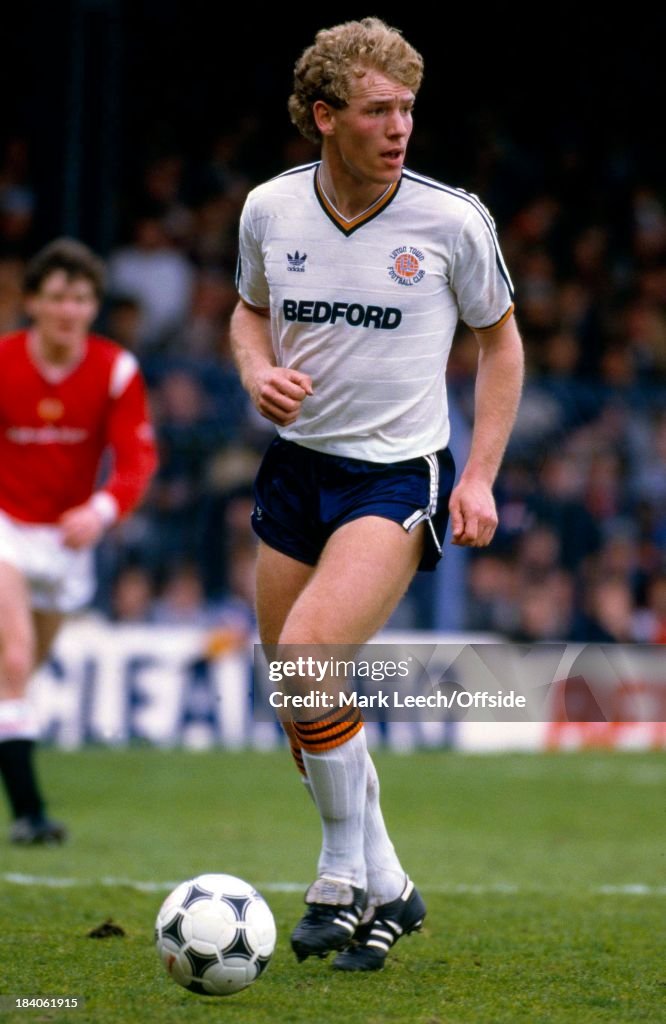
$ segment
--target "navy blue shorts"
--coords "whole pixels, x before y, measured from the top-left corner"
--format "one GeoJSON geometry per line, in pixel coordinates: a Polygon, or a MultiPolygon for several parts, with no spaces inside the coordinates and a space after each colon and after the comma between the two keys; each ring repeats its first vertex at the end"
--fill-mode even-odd
{"type": "Polygon", "coordinates": [[[424,551],[418,569],[433,571],[442,555],[442,543],[448,519],[448,501],[453,485],[455,470],[453,458],[448,448],[433,454],[392,463],[378,463],[321,453],[278,437],[271,443],[260,466],[254,487],[255,507],[251,517],[254,531],[267,545],[305,564],[316,565],[327,541],[334,531],[345,523],[364,516],[378,516],[397,522],[410,532],[421,522],[426,522],[424,551]]]}

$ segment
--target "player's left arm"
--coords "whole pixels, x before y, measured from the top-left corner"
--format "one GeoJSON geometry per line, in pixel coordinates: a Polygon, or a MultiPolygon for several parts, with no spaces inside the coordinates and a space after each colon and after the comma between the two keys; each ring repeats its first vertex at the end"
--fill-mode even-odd
{"type": "Polygon", "coordinates": [[[100,540],[105,530],[117,520],[129,514],[142,500],[157,467],[157,452],[148,409],[146,390],[142,377],[137,368],[119,392],[112,396],[107,420],[106,441],[113,454],[113,468],[110,476],[99,490],[94,493],[88,501],[65,512],[59,522],[63,543],[68,547],[77,549],[92,546],[100,540]]]}
{"type": "Polygon", "coordinates": [[[452,523],[453,543],[461,546],[484,547],[490,543],[497,527],[498,519],[492,490],[516,415],[521,393],[524,371],[524,357],[522,341],[513,314],[507,321],[495,329],[474,332],[480,347],[475,389],[475,414],[470,453],[458,483],[452,493],[449,505],[452,523]]]}

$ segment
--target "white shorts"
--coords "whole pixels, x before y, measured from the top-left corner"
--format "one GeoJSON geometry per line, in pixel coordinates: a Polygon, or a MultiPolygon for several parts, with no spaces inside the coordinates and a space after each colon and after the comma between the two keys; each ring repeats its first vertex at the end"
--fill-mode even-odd
{"type": "Polygon", "coordinates": [[[0,563],[5,562],[17,568],[24,576],[28,585],[32,607],[37,610],[67,613],[75,611],[88,604],[94,594],[95,584],[93,565],[93,553],[91,549],[71,550],[63,545],[59,528],[55,526],[24,523],[13,519],[0,510],[0,563]]]}

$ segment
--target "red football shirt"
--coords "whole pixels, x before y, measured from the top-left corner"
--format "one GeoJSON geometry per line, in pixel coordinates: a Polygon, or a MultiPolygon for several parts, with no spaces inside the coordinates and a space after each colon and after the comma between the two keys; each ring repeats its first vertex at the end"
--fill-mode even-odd
{"type": "Polygon", "coordinates": [[[107,339],[90,334],[83,359],[62,379],[55,384],[45,377],[29,352],[27,331],[22,331],[0,339],[0,508],[13,518],[30,523],[55,524],[63,512],[87,501],[98,488],[115,498],[120,516],[126,515],[141,500],[157,464],[155,444],[147,408],[145,387],[135,357],[107,339]],[[107,480],[100,484],[98,477],[102,455],[109,448],[113,455],[113,467],[107,480]]]}

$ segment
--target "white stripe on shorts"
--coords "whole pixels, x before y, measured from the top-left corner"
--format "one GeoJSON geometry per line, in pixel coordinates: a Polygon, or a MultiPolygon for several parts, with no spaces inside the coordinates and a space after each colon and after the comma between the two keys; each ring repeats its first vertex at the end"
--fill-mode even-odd
{"type": "Polygon", "coordinates": [[[403,528],[411,533],[415,527],[424,520],[428,523],[438,554],[442,554],[442,549],[431,519],[437,509],[439,485],[439,462],[435,453],[423,456],[429,467],[430,474],[429,503],[427,508],[417,510],[402,523],[403,528]]]}

